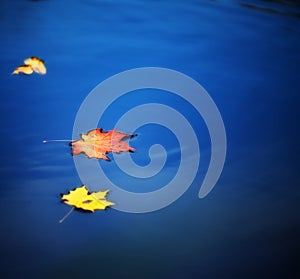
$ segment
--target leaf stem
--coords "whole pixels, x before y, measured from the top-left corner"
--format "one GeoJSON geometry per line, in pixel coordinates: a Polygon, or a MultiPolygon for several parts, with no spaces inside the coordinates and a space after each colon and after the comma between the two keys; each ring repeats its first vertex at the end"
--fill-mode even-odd
{"type": "Polygon", "coordinates": [[[53,142],[70,142],[73,140],[43,140],[42,142],[44,143],[53,142]]]}
{"type": "Polygon", "coordinates": [[[59,220],[59,223],[65,222],[63,221],[74,211],[74,207],[72,207],[69,211],[63,218],[59,220]]]}

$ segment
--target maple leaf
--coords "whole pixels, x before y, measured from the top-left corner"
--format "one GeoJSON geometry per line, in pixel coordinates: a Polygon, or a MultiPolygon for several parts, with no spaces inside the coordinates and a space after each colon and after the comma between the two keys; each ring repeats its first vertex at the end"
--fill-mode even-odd
{"type": "Polygon", "coordinates": [[[123,140],[133,137],[135,135],[130,135],[120,132],[115,129],[107,132],[103,132],[102,128],[98,128],[88,132],[87,134],[81,134],[81,140],[73,141],[69,143],[72,148],[72,154],[77,155],[83,153],[89,158],[94,158],[99,159],[110,160],[105,154],[112,152],[125,152],[127,151],[132,152],[136,149],[131,147],[125,142],[123,140]]]}
{"type": "Polygon", "coordinates": [[[28,75],[33,73],[34,72],[38,73],[43,75],[46,74],[46,68],[42,59],[33,56],[24,60],[24,65],[22,65],[18,67],[14,70],[12,74],[17,74],[21,73],[26,74],[28,75]]]}
{"type": "Polygon", "coordinates": [[[108,190],[95,192],[90,193],[84,184],[83,186],[75,188],[74,190],[70,190],[68,194],[62,194],[61,197],[62,201],[65,203],[73,206],[69,212],[59,221],[61,223],[73,212],[74,208],[81,209],[93,212],[96,210],[104,210],[107,208],[106,207],[114,205],[114,203],[107,200],[106,201],[106,196],[109,191],[108,190]]]}
{"type": "Polygon", "coordinates": [[[75,190],[70,190],[68,194],[63,194],[61,198],[63,201],[65,203],[84,210],[88,210],[93,212],[96,210],[102,210],[106,209],[106,207],[114,205],[114,203],[107,200],[106,201],[106,196],[109,191],[109,190],[94,192],[90,193],[84,184],[83,186],[73,189],[75,190]]]}

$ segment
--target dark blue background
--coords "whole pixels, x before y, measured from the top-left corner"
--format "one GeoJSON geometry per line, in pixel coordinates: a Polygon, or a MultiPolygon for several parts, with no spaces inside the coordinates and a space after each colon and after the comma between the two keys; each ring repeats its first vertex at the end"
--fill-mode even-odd
{"type": "MultiPolygon", "coordinates": [[[[299,7],[296,1],[244,1],[82,1],[8,1],[0,1],[0,85],[1,91],[0,150],[1,278],[143,278],[294,278],[299,277],[299,184],[299,96],[300,34],[299,7]],[[224,120],[228,142],[227,160],[221,177],[214,190],[204,199],[199,200],[197,195],[209,158],[209,139],[204,124],[186,105],[182,105],[183,112],[197,128],[203,160],[195,181],[186,193],[172,205],[159,211],[145,214],[127,214],[111,209],[91,214],[75,212],[61,225],[57,222],[69,209],[68,205],[61,204],[59,194],[81,185],[67,143],[42,144],[43,139],[70,138],[77,110],[88,93],[99,83],[112,75],[131,68],[149,66],[166,67],[185,73],[204,86],[216,103],[224,120]],[[46,61],[47,75],[15,76],[10,74],[26,57],[38,56],[46,61]]],[[[149,146],[161,139],[167,150],[177,146],[176,138],[159,126],[140,128],[140,135],[130,144],[138,149],[135,159],[140,164],[147,163],[149,146]]],[[[111,108],[101,124],[105,130],[110,130],[116,115],[122,115],[118,108],[129,104],[125,97],[115,108],[111,108]]],[[[157,97],[176,107],[178,100],[157,91],[157,97]]],[[[137,104],[149,101],[141,92],[132,98],[137,104]]],[[[170,179],[167,165],[162,179],[170,179]]]]}

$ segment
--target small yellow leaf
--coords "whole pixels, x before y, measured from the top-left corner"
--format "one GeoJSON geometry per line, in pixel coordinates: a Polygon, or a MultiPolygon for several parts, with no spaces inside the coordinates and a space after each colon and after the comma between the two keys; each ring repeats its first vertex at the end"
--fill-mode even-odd
{"type": "Polygon", "coordinates": [[[96,210],[104,210],[107,206],[111,206],[115,204],[114,203],[107,200],[106,201],[106,196],[109,191],[107,191],[109,190],[90,193],[89,192],[84,184],[83,186],[70,191],[69,194],[66,194],[62,195],[61,199],[62,199],[64,203],[71,205],[77,208],[80,208],[84,210],[88,210],[93,212],[96,210]]]}
{"type": "Polygon", "coordinates": [[[46,68],[43,60],[37,57],[34,57],[34,56],[24,60],[24,65],[22,65],[18,67],[14,70],[13,74],[17,74],[21,73],[26,74],[28,75],[33,73],[34,72],[35,72],[42,75],[46,74],[46,68]]]}
{"type": "Polygon", "coordinates": [[[33,70],[35,72],[42,75],[46,74],[46,68],[43,60],[37,57],[31,57],[29,58],[24,60],[25,65],[29,65],[33,70]]]}

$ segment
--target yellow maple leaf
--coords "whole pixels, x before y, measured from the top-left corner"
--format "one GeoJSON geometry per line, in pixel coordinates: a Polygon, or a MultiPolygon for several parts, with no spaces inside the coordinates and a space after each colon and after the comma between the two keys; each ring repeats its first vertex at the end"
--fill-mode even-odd
{"type": "Polygon", "coordinates": [[[64,203],[68,204],[80,209],[87,210],[94,212],[96,210],[102,210],[106,209],[106,207],[114,205],[114,203],[107,200],[106,201],[106,196],[109,191],[109,190],[94,192],[90,193],[86,187],[85,185],[82,186],[77,188],[73,190],[72,190],[67,194],[62,195],[61,199],[62,199],[64,203]]]}

